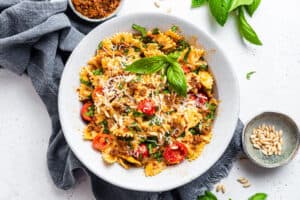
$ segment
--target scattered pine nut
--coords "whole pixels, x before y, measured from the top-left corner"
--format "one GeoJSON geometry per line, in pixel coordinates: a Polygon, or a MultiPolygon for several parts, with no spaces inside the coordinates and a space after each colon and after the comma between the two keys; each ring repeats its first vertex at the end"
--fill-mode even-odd
{"type": "Polygon", "coordinates": [[[244,188],[247,188],[251,186],[251,185],[248,179],[243,177],[241,177],[236,180],[240,183],[241,183],[244,188]]]}
{"type": "Polygon", "coordinates": [[[226,191],[225,186],[222,184],[218,184],[216,187],[216,192],[222,192],[224,194],[226,191]]]}
{"type": "Polygon", "coordinates": [[[154,1],[154,3],[155,7],[160,8],[160,2],[156,1],[154,1]]]}

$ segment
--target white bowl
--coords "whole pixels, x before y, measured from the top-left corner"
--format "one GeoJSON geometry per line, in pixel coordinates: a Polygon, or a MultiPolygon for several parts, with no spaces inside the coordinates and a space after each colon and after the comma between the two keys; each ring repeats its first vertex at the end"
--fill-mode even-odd
{"type": "Polygon", "coordinates": [[[120,0],[120,3],[118,7],[111,13],[107,16],[102,18],[90,18],[82,14],[78,11],[75,8],[73,4],[72,0],[68,0],[68,3],[73,12],[80,18],[86,21],[94,23],[99,23],[108,19],[116,15],[120,10],[123,5],[125,0],[120,0]]]}
{"type": "Polygon", "coordinates": [[[238,83],[234,72],[228,59],[225,55],[225,51],[221,49],[217,43],[206,33],[197,27],[179,18],[163,14],[155,13],[141,13],[139,14],[133,14],[115,18],[100,25],[90,32],[77,46],[67,61],[60,83],[58,103],[59,105],[59,115],[64,135],[71,149],[82,163],[92,172],[97,176],[115,185],[132,190],[145,191],[166,191],[183,185],[198,177],[204,173],[221,157],[228,145],[233,135],[237,123],[239,112],[239,92],[238,83]],[[179,26],[185,36],[197,36],[199,43],[207,50],[214,50],[213,54],[206,58],[209,64],[211,70],[216,80],[218,97],[221,102],[218,109],[218,114],[214,124],[212,141],[205,148],[202,154],[199,158],[192,162],[187,161],[181,164],[169,167],[159,174],[153,177],[145,177],[144,172],[142,168],[126,170],[117,164],[109,166],[102,161],[100,153],[93,150],[91,143],[83,140],[82,135],[82,131],[85,125],[80,117],[81,104],[78,99],[76,89],[79,85],[79,74],[80,70],[94,54],[98,44],[103,38],[107,37],[119,32],[132,31],[131,26],[134,23],[150,28],[157,27],[164,30],[175,24],[179,26]]]}

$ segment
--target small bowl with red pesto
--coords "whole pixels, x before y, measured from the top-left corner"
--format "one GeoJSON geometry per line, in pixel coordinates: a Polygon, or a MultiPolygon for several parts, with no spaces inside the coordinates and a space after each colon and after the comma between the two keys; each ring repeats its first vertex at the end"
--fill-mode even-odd
{"type": "Polygon", "coordinates": [[[114,16],[118,13],[122,6],[124,2],[124,0],[96,0],[98,1],[92,0],[68,0],[69,5],[75,14],[80,18],[86,21],[91,22],[98,23],[106,20],[114,16]]]}

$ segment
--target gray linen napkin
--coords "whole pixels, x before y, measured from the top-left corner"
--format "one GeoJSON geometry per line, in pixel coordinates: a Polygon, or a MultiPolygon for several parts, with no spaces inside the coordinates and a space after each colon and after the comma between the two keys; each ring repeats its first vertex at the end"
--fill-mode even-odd
{"type": "Polygon", "coordinates": [[[181,187],[168,192],[158,193],[139,192],[126,190],[109,184],[98,178],[86,169],[76,158],[68,146],[64,138],[59,120],[57,104],[57,96],[60,77],[64,67],[64,63],[70,53],[87,32],[96,25],[84,23],[67,9],[67,2],[32,1],[12,0],[8,1],[4,0],[0,0],[0,66],[8,69],[20,75],[26,73],[30,77],[35,88],[45,104],[52,121],[52,134],[49,141],[49,146],[47,154],[48,168],[52,178],[56,186],[63,189],[68,189],[74,186],[76,182],[77,172],[83,171],[91,177],[92,188],[96,199],[106,199],[110,200],[117,199],[121,200],[156,199],[173,200],[177,199],[188,200],[194,199],[204,191],[211,188],[211,186],[227,175],[237,154],[241,151],[240,141],[240,137],[243,125],[239,120],[234,137],[225,153],[213,167],[206,173],[192,182],[181,187]]]}

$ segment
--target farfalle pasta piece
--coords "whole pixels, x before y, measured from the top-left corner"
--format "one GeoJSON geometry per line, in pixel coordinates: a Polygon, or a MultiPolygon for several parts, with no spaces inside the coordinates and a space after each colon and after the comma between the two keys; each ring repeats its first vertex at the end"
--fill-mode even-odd
{"type": "Polygon", "coordinates": [[[163,50],[167,50],[174,49],[176,46],[176,44],[171,38],[164,34],[160,32],[159,33],[154,35],[152,33],[151,37],[153,37],[153,40],[157,42],[157,43],[161,45],[163,50]]]}
{"type": "Polygon", "coordinates": [[[150,161],[146,164],[145,169],[145,175],[148,176],[153,176],[159,174],[162,170],[166,168],[166,164],[163,162],[154,161],[150,161]]]}
{"type": "Polygon", "coordinates": [[[168,30],[164,33],[175,41],[178,41],[183,39],[183,36],[178,34],[178,33],[173,31],[170,29],[168,30]]]}
{"type": "Polygon", "coordinates": [[[192,65],[197,66],[201,65],[202,63],[203,65],[203,61],[200,60],[201,57],[204,56],[205,51],[203,50],[205,49],[199,49],[192,46],[190,47],[190,51],[187,58],[187,62],[192,65]]]}
{"type": "Polygon", "coordinates": [[[211,90],[213,85],[213,78],[209,72],[205,71],[200,71],[198,76],[199,76],[201,84],[207,89],[211,90]]]}
{"type": "Polygon", "coordinates": [[[202,152],[206,144],[207,143],[202,142],[198,144],[191,144],[187,145],[188,153],[187,157],[189,161],[190,161],[194,160],[198,158],[202,152]]]}

